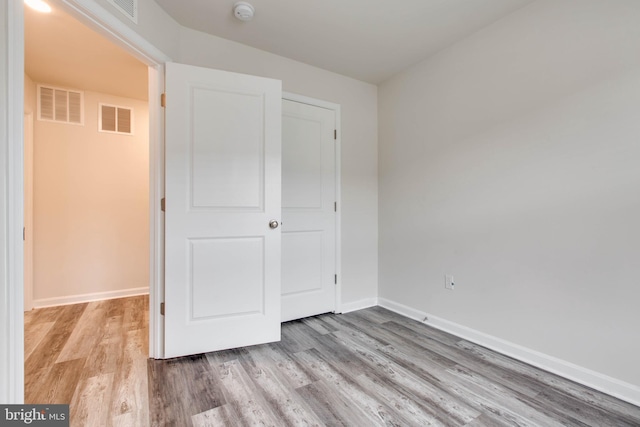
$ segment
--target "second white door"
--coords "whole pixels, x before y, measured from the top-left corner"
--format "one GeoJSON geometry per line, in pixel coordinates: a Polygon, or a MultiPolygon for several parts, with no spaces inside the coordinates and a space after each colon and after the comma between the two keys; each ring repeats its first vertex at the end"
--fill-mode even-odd
{"type": "Polygon", "coordinates": [[[335,131],[336,127],[335,111],[290,100],[283,100],[282,113],[282,203],[282,322],[335,311],[336,299],[335,283],[336,265],[336,151],[335,131]]]}

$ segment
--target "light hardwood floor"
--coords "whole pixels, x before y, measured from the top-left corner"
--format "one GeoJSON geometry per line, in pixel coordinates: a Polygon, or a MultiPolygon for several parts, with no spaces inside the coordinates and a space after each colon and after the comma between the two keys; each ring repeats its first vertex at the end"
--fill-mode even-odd
{"type": "Polygon", "coordinates": [[[35,403],[71,403],[72,425],[173,426],[219,426],[252,425],[278,426],[301,425],[333,426],[422,425],[469,426],[640,426],[640,408],[545,372],[378,307],[342,315],[328,314],[282,324],[282,342],[162,361],[146,359],[147,298],[136,297],[124,299],[39,310],[29,313],[26,321],[27,401],[35,403]]]}
{"type": "Polygon", "coordinates": [[[134,297],[39,309],[25,313],[25,403],[59,403],[70,404],[71,426],[148,426],[149,422],[147,369],[148,347],[148,296],[134,297]]]}

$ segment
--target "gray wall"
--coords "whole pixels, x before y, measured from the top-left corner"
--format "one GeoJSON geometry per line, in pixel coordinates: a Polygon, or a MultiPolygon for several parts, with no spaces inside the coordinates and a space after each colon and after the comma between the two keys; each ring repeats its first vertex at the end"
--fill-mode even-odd
{"type": "Polygon", "coordinates": [[[638,326],[640,321],[640,4],[637,0],[539,0],[385,82],[379,89],[379,234],[379,295],[385,298],[478,331],[635,385],[640,385],[638,326]],[[454,275],[456,290],[444,290],[444,274],[454,275]]]}

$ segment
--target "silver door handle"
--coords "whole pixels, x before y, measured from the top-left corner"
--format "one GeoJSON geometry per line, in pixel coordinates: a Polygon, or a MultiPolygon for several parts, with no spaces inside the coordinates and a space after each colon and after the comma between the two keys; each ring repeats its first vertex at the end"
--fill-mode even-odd
{"type": "Polygon", "coordinates": [[[279,225],[278,221],[276,220],[271,220],[269,223],[269,227],[272,229],[276,229],[279,225]]]}

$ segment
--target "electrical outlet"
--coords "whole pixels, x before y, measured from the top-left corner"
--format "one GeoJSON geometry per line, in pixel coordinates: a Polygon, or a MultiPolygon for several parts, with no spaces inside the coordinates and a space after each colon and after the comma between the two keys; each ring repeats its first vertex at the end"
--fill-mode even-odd
{"type": "Polygon", "coordinates": [[[454,279],[452,275],[445,275],[445,288],[450,290],[454,290],[454,279]]]}

